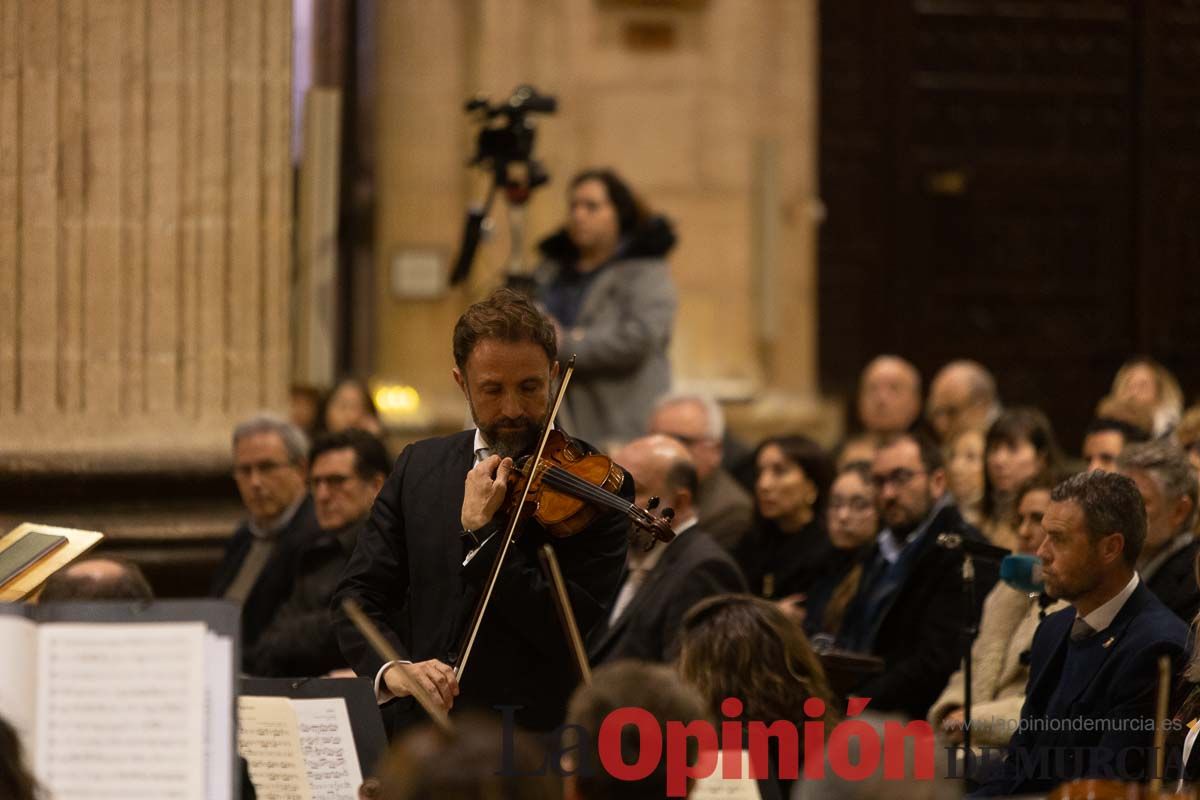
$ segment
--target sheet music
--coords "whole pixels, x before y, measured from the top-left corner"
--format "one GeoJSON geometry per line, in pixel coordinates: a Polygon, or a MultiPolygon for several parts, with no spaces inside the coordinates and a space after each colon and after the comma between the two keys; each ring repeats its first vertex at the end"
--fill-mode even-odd
{"type": "Polygon", "coordinates": [[[746,776],[750,774],[750,761],[748,751],[741,750],[741,778],[724,778],[722,762],[723,752],[717,751],[717,764],[712,774],[707,777],[698,779],[692,791],[689,795],[690,800],[762,800],[757,781],[746,776]]]}
{"type": "Polygon", "coordinates": [[[35,772],[56,799],[66,800],[204,800],[205,784],[204,759],[205,625],[200,622],[175,623],[44,623],[39,633],[35,772]]]}
{"type": "Polygon", "coordinates": [[[0,649],[0,714],[14,727],[25,750],[26,757],[32,763],[35,740],[35,733],[37,626],[29,620],[18,616],[7,615],[0,615],[0,641],[5,643],[0,649]]]}
{"type": "Polygon", "coordinates": [[[233,730],[232,723],[234,666],[232,639],[207,631],[205,644],[206,676],[205,709],[207,728],[205,755],[207,784],[206,797],[210,800],[230,800],[233,790],[233,730]]]}
{"type": "Polygon", "coordinates": [[[299,724],[300,744],[303,753],[313,800],[356,800],[358,787],[363,783],[358,757],[345,700],[339,697],[314,699],[293,699],[291,702],[299,724]]]}
{"type": "Polygon", "coordinates": [[[248,763],[251,780],[255,787],[258,800],[312,800],[300,744],[299,728],[296,715],[288,698],[274,697],[241,696],[238,700],[238,751],[248,763]]]}

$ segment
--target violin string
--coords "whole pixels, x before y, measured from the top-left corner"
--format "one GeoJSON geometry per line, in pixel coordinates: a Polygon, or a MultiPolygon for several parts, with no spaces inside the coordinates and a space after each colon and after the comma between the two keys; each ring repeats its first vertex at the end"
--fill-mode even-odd
{"type": "Polygon", "coordinates": [[[558,488],[571,491],[583,499],[590,499],[613,509],[628,513],[633,505],[615,495],[580,478],[557,466],[548,466],[542,478],[553,488],[558,488]]]}

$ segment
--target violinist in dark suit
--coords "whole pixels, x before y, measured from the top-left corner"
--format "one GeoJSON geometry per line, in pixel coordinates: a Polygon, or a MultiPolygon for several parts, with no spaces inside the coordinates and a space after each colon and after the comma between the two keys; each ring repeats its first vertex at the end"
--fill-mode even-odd
{"type": "MultiPolygon", "coordinates": [[[[403,451],[375,503],[334,598],[338,639],[343,653],[359,675],[373,677],[380,702],[401,698],[392,729],[410,719],[412,684],[419,683],[447,708],[516,706],[516,723],[536,730],[559,725],[579,675],[558,620],[550,588],[539,567],[536,550],[548,540],[556,550],[576,619],[585,638],[606,617],[619,585],[625,559],[628,523],[621,513],[604,509],[580,534],[553,539],[534,522],[523,522],[506,559],[460,682],[455,670],[461,645],[504,534],[505,502],[517,458],[532,453],[549,412],[558,369],[554,327],[527,299],[511,290],[500,290],[465,311],[453,330],[454,378],[467,401],[477,429],[414,443],[403,451]],[[407,663],[384,663],[340,611],[341,600],[354,597],[407,663]]],[[[634,483],[626,473],[621,492],[627,501],[633,499],[634,483]]]]}
{"type": "Polygon", "coordinates": [[[656,496],[676,513],[670,522],[677,538],[647,550],[637,539],[630,544],[627,574],[606,624],[599,625],[588,652],[593,663],[631,658],[662,663],[674,658],[676,637],[682,617],[697,602],[711,595],[746,592],[746,584],[734,559],[703,530],[703,520],[698,521],[693,502],[699,481],[688,449],[673,437],[654,435],[633,441],[612,455],[636,480],[638,505],[643,505],[656,496]]]}
{"type": "Polygon", "coordinates": [[[1042,523],[1047,535],[1039,550],[1047,594],[1068,600],[1073,606],[1046,617],[1033,638],[1027,699],[1021,714],[1021,726],[1011,739],[1004,765],[978,790],[977,795],[1043,794],[1059,783],[1082,777],[1141,781],[1151,775],[1158,659],[1165,654],[1171,659],[1173,676],[1184,661],[1188,627],[1158,600],[1133,569],[1146,536],[1146,513],[1134,481],[1122,475],[1097,471],[1075,475],[1055,488],[1042,523]]]}

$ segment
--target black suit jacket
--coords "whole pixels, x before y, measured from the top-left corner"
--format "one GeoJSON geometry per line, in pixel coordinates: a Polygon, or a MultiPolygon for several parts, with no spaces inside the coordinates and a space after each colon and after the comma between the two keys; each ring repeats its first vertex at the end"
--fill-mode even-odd
{"type": "Polygon", "coordinates": [[[740,570],[729,554],[699,527],[693,527],[671,542],[627,606],[610,627],[605,619],[599,626],[589,645],[589,656],[593,663],[632,658],[655,662],[666,662],[674,656],[675,639],[683,616],[697,602],[711,595],[746,592],[746,586],[740,570]]]}
{"type": "MultiPolygon", "coordinates": [[[[499,534],[464,569],[460,519],[466,473],[473,467],[473,430],[422,441],[406,447],[377,498],[334,597],[335,627],[342,652],[358,674],[374,678],[383,663],[340,610],[341,599],[353,596],[402,656],[414,662],[436,659],[456,664],[460,643],[498,549],[499,534]]],[[[617,512],[605,511],[583,533],[552,541],[536,523],[523,524],[520,537],[510,550],[461,682],[454,708],[518,706],[517,723],[532,729],[549,729],[561,723],[567,699],[580,680],[536,553],[542,542],[551,541],[563,571],[576,619],[585,638],[609,610],[619,585],[627,546],[628,521],[617,512]]],[[[406,699],[392,721],[393,730],[410,719],[411,699],[406,699]]],[[[621,495],[632,501],[634,481],[626,474],[621,495]]]]}
{"type": "Polygon", "coordinates": [[[1197,585],[1196,576],[1196,562],[1197,554],[1200,549],[1200,540],[1194,539],[1189,544],[1173,554],[1146,580],[1147,587],[1172,611],[1186,623],[1191,624],[1200,610],[1200,589],[1197,585]]]}
{"type": "Polygon", "coordinates": [[[293,580],[290,595],[279,607],[273,619],[259,637],[254,649],[245,660],[251,674],[269,677],[317,677],[336,669],[348,666],[339,648],[333,626],[330,603],[366,519],[362,519],[340,530],[323,531],[299,550],[293,570],[293,580]]]}
{"type": "Polygon", "coordinates": [[[1088,648],[1082,673],[1090,677],[1070,687],[1057,705],[1066,709],[1059,717],[1088,720],[1090,724],[1042,724],[1065,662],[1070,632],[1077,612],[1071,607],[1049,615],[1037,629],[1032,643],[1030,676],[1020,727],[1011,740],[1002,770],[978,790],[975,795],[1044,794],[1056,784],[1080,777],[1144,777],[1152,747],[1154,710],[1159,657],[1166,653],[1173,661],[1173,675],[1185,658],[1188,628],[1141,582],[1106,630],[1097,633],[1102,645],[1088,648]],[[1106,750],[1113,763],[1137,775],[1116,775],[1096,756],[1106,750]]]}
{"type": "MultiPolygon", "coordinates": [[[[272,621],[277,611],[291,593],[297,554],[309,543],[320,535],[311,497],[306,496],[288,524],[279,535],[278,545],[248,595],[242,609],[241,622],[242,653],[247,659],[260,635],[272,621]]],[[[242,523],[235,532],[227,547],[223,560],[216,570],[209,595],[222,598],[235,578],[254,540],[248,523],[242,523]]]]}
{"type": "MultiPolygon", "coordinates": [[[[854,690],[854,694],[872,699],[871,709],[901,712],[914,719],[923,719],[959,664],[963,653],[961,633],[968,613],[973,621],[978,621],[984,599],[997,579],[997,566],[976,560],[974,604],[968,611],[964,595],[961,569],[962,559],[958,552],[939,547],[935,542],[940,533],[953,532],[983,543],[983,535],[966,523],[955,505],[947,505],[940,510],[917,545],[920,549],[911,572],[885,613],[871,652],[885,660],[885,672],[869,679],[854,690]]],[[[859,597],[868,588],[865,574],[859,597]]],[[[857,612],[854,604],[847,614],[857,612]]]]}

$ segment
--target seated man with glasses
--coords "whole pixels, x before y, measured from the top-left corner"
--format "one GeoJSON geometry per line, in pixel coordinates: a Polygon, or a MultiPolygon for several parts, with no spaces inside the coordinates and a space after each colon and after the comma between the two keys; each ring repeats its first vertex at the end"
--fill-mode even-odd
{"type": "Polygon", "coordinates": [[[946,477],[940,449],[924,435],[905,433],[884,442],[870,467],[882,529],[866,562],[858,592],[848,607],[837,642],[840,649],[873,654],[885,660],[885,670],[854,689],[854,695],[870,698],[872,710],[900,712],[921,720],[959,663],[962,652],[961,634],[966,621],[977,622],[983,600],[997,579],[996,566],[977,561],[973,607],[966,608],[959,552],[938,546],[938,535],[951,532],[982,543],[982,535],[966,523],[946,489],[946,477]]]}
{"type": "Polygon", "coordinates": [[[392,465],[383,442],[370,433],[354,428],[317,437],[309,453],[309,486],[321,535],[302,544],[295,558],[290,593],[247,658],[248,672],[269,677],[313,677],[349,667],[337,644],[330,604],[342,573],[392,465]]]}
{"type": "Polygon", "coordinates": [[[234,477],[248,517],[234,532],[210,589],[211,596],[232,600],[242,606],[242,653],[248,654],[291,590],[293,560],[300,547],[320,533],[313,507],[306,490],[308,440],[297,427],[277,417],[261,415],[239,423],[233,434],[234,477]]]}

